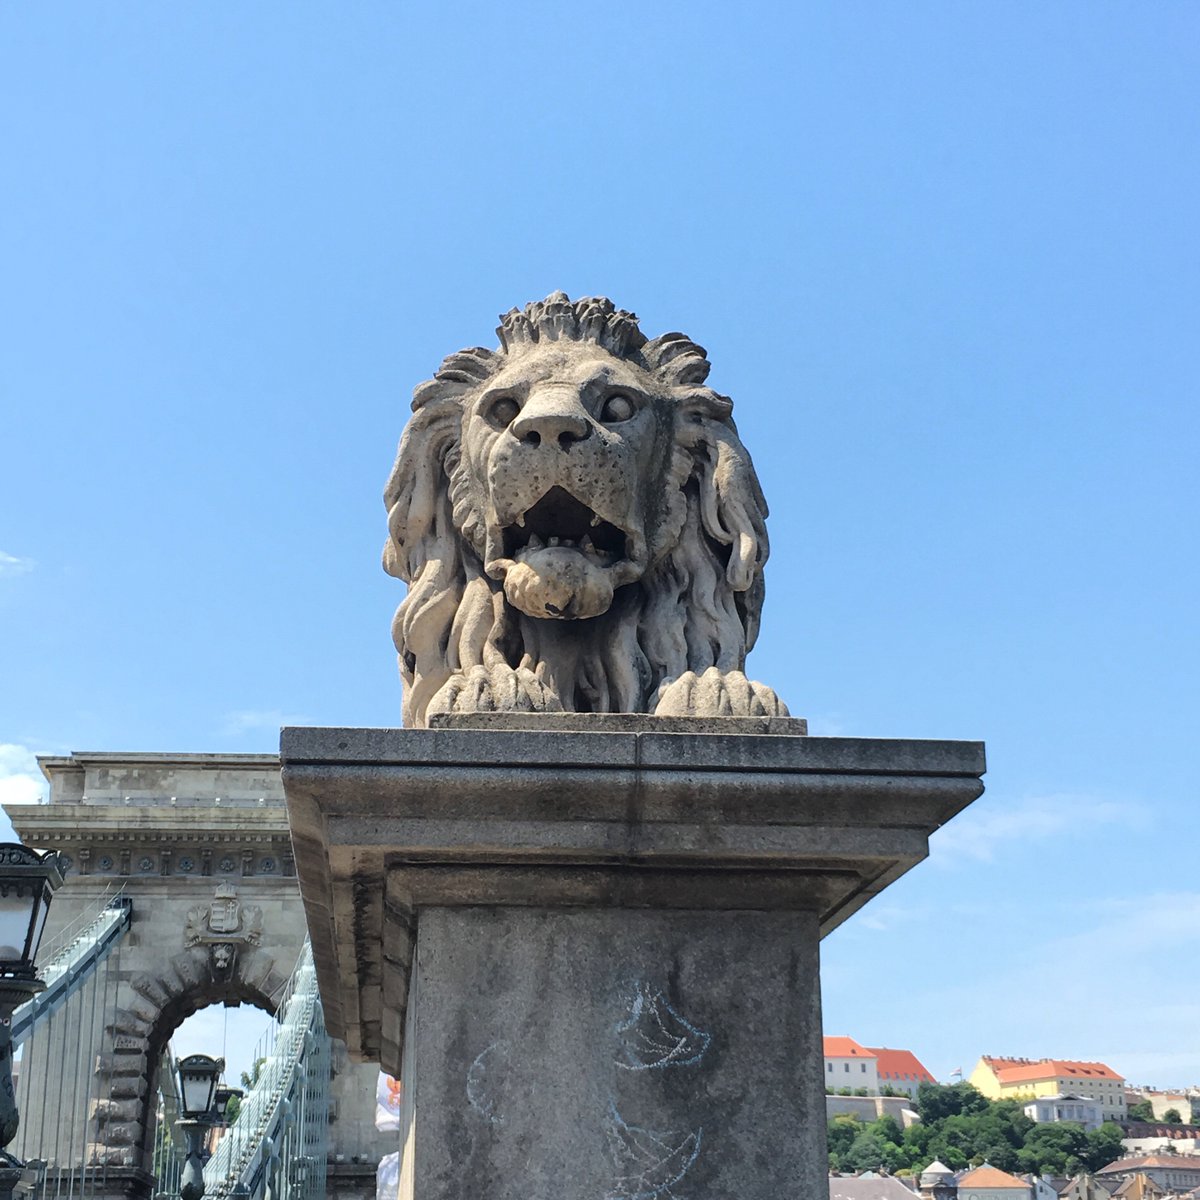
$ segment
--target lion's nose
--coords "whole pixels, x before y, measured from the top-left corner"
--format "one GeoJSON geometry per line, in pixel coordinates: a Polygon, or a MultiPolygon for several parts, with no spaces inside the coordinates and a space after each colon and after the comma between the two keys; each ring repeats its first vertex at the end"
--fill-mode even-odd
{"type": "Polygon", "coordinates": [[[592,428],[586,413],[574,392],[553,391],[535,394],[529,398],[510,428],[519,441],[528,445],[555,444],[565,450],[575,443],[583,440],[591,434],[592,428]]]}

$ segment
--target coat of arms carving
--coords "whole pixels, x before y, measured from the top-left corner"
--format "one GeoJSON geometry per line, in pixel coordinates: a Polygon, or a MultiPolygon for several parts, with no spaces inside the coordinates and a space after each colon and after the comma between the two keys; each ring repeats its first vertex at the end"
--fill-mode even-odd
{"type": "Polygon", "coordinates": [[[262,935],[263,913],[261,907],[241,904],[235,886],[229,883],[221,883],[216,887],[213,898],[208,904],[194,906],[188,911],[184,934],[185,947],[206,946],[210,947],[210,961],[215,977],[226,977],[231,974],[239,947],[260,945],[262,935]]]}

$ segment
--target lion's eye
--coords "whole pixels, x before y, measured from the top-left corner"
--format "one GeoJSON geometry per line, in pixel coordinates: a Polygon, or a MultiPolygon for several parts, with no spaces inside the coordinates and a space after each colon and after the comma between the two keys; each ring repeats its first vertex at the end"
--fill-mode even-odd
{"type": "Polygon", "coordinates": [[[488,412],[489,418],[500,427],[507,427],[518,415],[519,407],[515,400],[509,397],[502,397],[493,402],[488,412]]]}
{"type": "Polygon", "coordinates": [[[623,394],[616,394],[607,398],[602,408],[601,419],[607,422],[624,422],[633,416],[635,409],[632,400],[623,394]]]}

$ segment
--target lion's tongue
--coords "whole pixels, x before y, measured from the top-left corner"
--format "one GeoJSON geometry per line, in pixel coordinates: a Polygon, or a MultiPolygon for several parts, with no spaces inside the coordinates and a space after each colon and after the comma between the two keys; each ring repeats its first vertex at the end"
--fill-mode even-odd
{"type": "Polygon", "coordinates": [[[527,615],[539,618],[568,619],[586,619],[604,613],[612,604],[613,592],[611,580],[598,559],[572,547],[560,546],[523,549],[518,560],[505,574],[504,589],[509,601],[527,615]]]}

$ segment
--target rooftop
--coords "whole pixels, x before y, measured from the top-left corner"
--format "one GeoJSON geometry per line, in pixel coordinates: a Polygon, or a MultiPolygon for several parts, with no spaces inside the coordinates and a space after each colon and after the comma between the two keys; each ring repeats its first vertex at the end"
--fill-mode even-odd
{"type": "Polygon", "coordinates": [[[1064,1077],[1081,1081],[1104,1080],[1122,1083],[1124,1078],[1103,1063],[1066,1060],[1043,1059],[1001,1066],[993,1065],[998,1081],[1003,1084],[1064,1077]]]}
{"type": "Polygon", "coordinates": [[[824,1046],[824,1056],[828,1058],[837,1058],[858,1057],[871,1060],[877,1055],[849,1037],[828,1037],[823,1038],[824,1046]]]}
{"type": "Polygon", "coordinates": [[[1018,1189],[1025,1195],[1029,1195],[1029,1185],[1021,1179],[985,1163],[979,1167],[969,1171],[958,1180],[958,1190],[971,1187],[982,1188],[1007,1188],[1018,1189]]]}
{"type": "MultiPolygon", "coordinates": [[[[880,1079],[898,1079],[903,1078],[914,1079],[932,1083],[936,1080],[911,1051],[886,1048],[868,1048],[868,1052],[874,1055],[877,1061],[880,1079]]],[[[827,1049],[825,1055],[830,1056],[827,1049]]]]}
{"type": "Polygon", "coordinates": [[[1099,1170],[1097,1175],[1108,1175],[1131,1171],[1159,1168],[1169,1168],[1193,1171],[1200,1175],[1200,1155],[1192,1156],[1173,1154],[1151,1154],[1120,1159],[1099,1170]]]}

